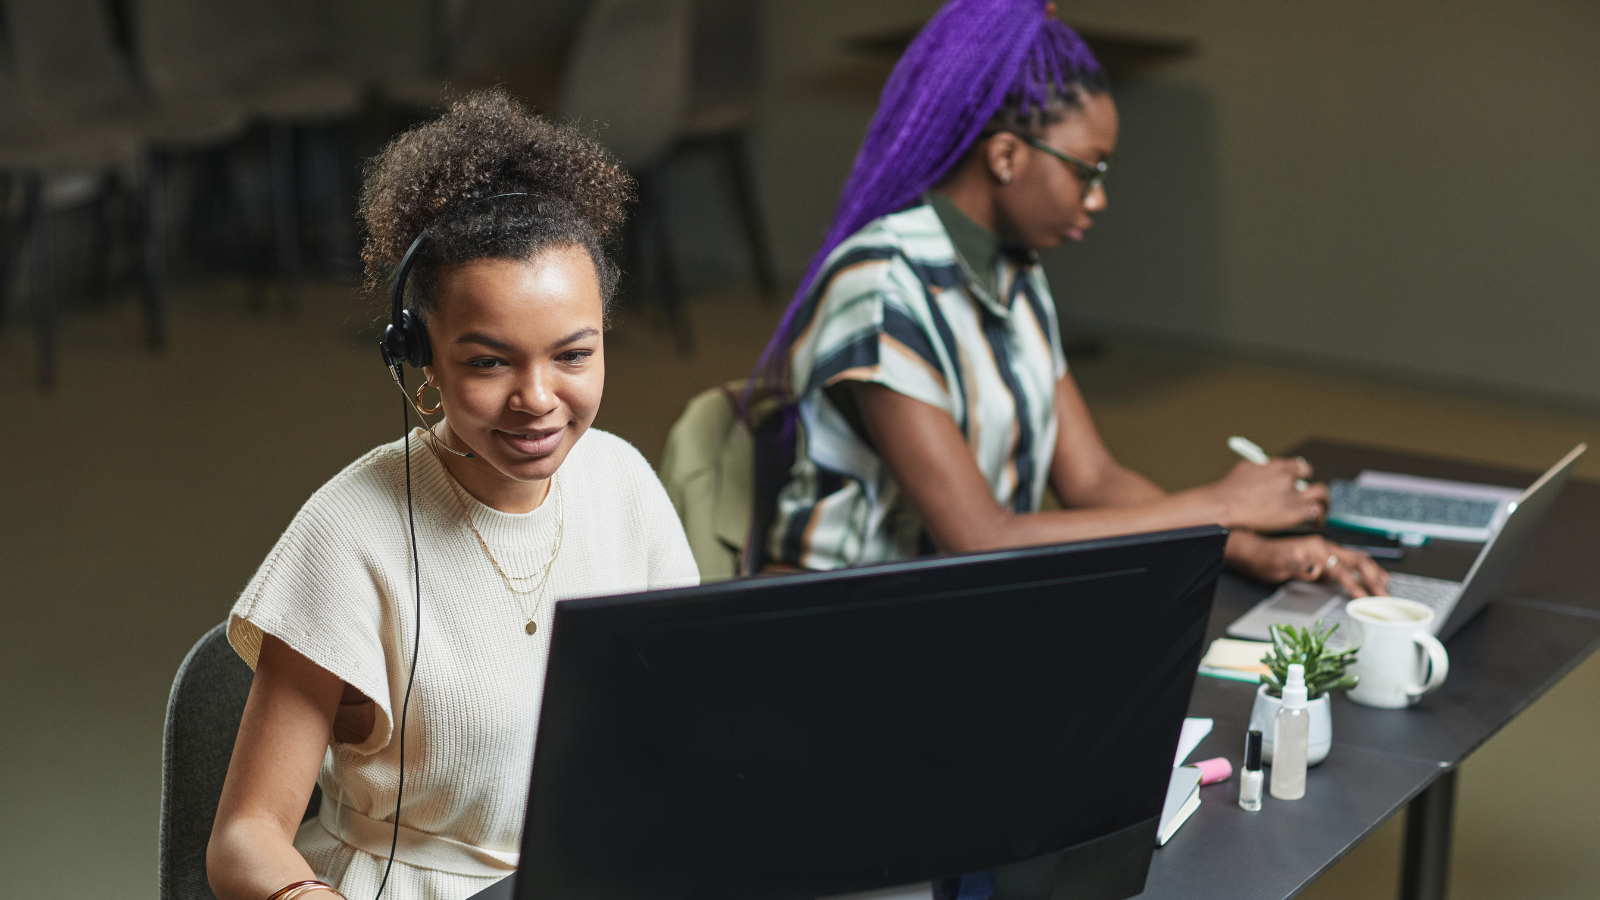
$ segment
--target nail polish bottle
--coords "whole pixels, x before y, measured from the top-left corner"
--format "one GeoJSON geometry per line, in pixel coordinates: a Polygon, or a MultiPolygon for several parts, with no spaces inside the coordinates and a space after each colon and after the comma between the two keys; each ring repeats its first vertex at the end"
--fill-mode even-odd
{"type": "Polygon", "coordinates": [[[1262,732],[1255,730],[1249,730],[1247,736],[1244,761],[1241,772],[1239,804],[1242,809],[1253,812],[1261,810],[1261,800],[1264,778],[1261,766],[1262,732]]]}

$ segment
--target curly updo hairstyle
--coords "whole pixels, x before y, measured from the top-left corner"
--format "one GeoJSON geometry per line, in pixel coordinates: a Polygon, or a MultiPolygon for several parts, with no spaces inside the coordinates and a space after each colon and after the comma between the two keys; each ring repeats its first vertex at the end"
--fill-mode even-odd
{"type": "Polygon", "coordinates": [[[636,183],[605,148],[589,136],[536,115],[498,88],[470,93],[453,102],[441,117],[410,129],[390,142],[366,167],[359,211],[367,235],[362,252],[369,292],[384,286],[419,233],[429,230],[408,278],[406,306],[424,322],[438,302],[439,272],[446,267],[480,259],[528,260],[547,249],[566,246],[584,247],[594,263],[605,311],[609,312],[620,272],[605,252],[605,242],[623,223],[636,183]],[[534,195],[485,199],[510,192],[534,195]]]}

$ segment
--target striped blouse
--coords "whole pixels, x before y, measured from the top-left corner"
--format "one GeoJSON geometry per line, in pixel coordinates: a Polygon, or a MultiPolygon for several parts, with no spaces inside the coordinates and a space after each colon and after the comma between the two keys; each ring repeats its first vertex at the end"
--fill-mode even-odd
{"type": "Polygon", "coordinates": [[[874,382],[945,411],[954,419],[998,503],[1016,513],[1038,510],[1047,482],[1057,434],[1055,386],[1066,371],[1053,299],[1037,257],[1024,251],[1005,251],[976,263],[993,269],[987,279],[958,252],[944,221],[961,215],[941,196],[929,194],[923,203],[873,221],[834,249],[797,319],[804,329],[790,347],[789,381],[798,398],[800,427],[791,479],[781,492],[767,551],[772,559],[810,569],[825,569],[911,557],[935,550],[918,517],[872,447],[846,397],[826,389],[846,381],[874,382]]]}

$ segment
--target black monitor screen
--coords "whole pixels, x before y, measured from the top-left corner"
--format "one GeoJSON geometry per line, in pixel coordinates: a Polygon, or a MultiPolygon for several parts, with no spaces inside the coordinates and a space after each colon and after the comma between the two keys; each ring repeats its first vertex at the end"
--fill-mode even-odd
{"type": "Polygon", "coordinates": [[[1225,531],[1205,528],[1003,552],[941,557],[833,572],[752,579],[678,590],[561,602],[557,609],[516,894],[519,900],[574,897],[655,900],[806,898],[945,877],[1033,858],[1120,832],[1137,833],[1143,855],[1136,882],[1142,884],[1220,568],[1225,531]]]}

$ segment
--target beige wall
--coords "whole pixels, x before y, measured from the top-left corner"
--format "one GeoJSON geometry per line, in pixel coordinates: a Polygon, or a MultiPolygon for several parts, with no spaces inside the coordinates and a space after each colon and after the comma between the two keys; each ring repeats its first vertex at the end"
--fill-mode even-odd
{"type": "MultiPolygon", "coordinates": [[[[1202,54],[1118,87],[1126,131],[1107,211],[1086,245],[1051,255],[1050,270],[1065,312],[1102,330],[1157,330],[1182,339],[1220,342],[1306,362],[1600,403],[1600,358],[1591,349],[1600,328],[1600,70],[1600,4],[1585,0],[1294,3],[1232,0],[1195,4],[1161,0],[1083,0],[1060,3],[1064,19],[1105,29],[1194,38],[1202,54]]],[[[762,186],[782,262],[794,275],[817,244],[886,72],[842,52],[842,37],[924,19],[938,3],[768,0],[770,71],[760,157],[762,186]]]]}

